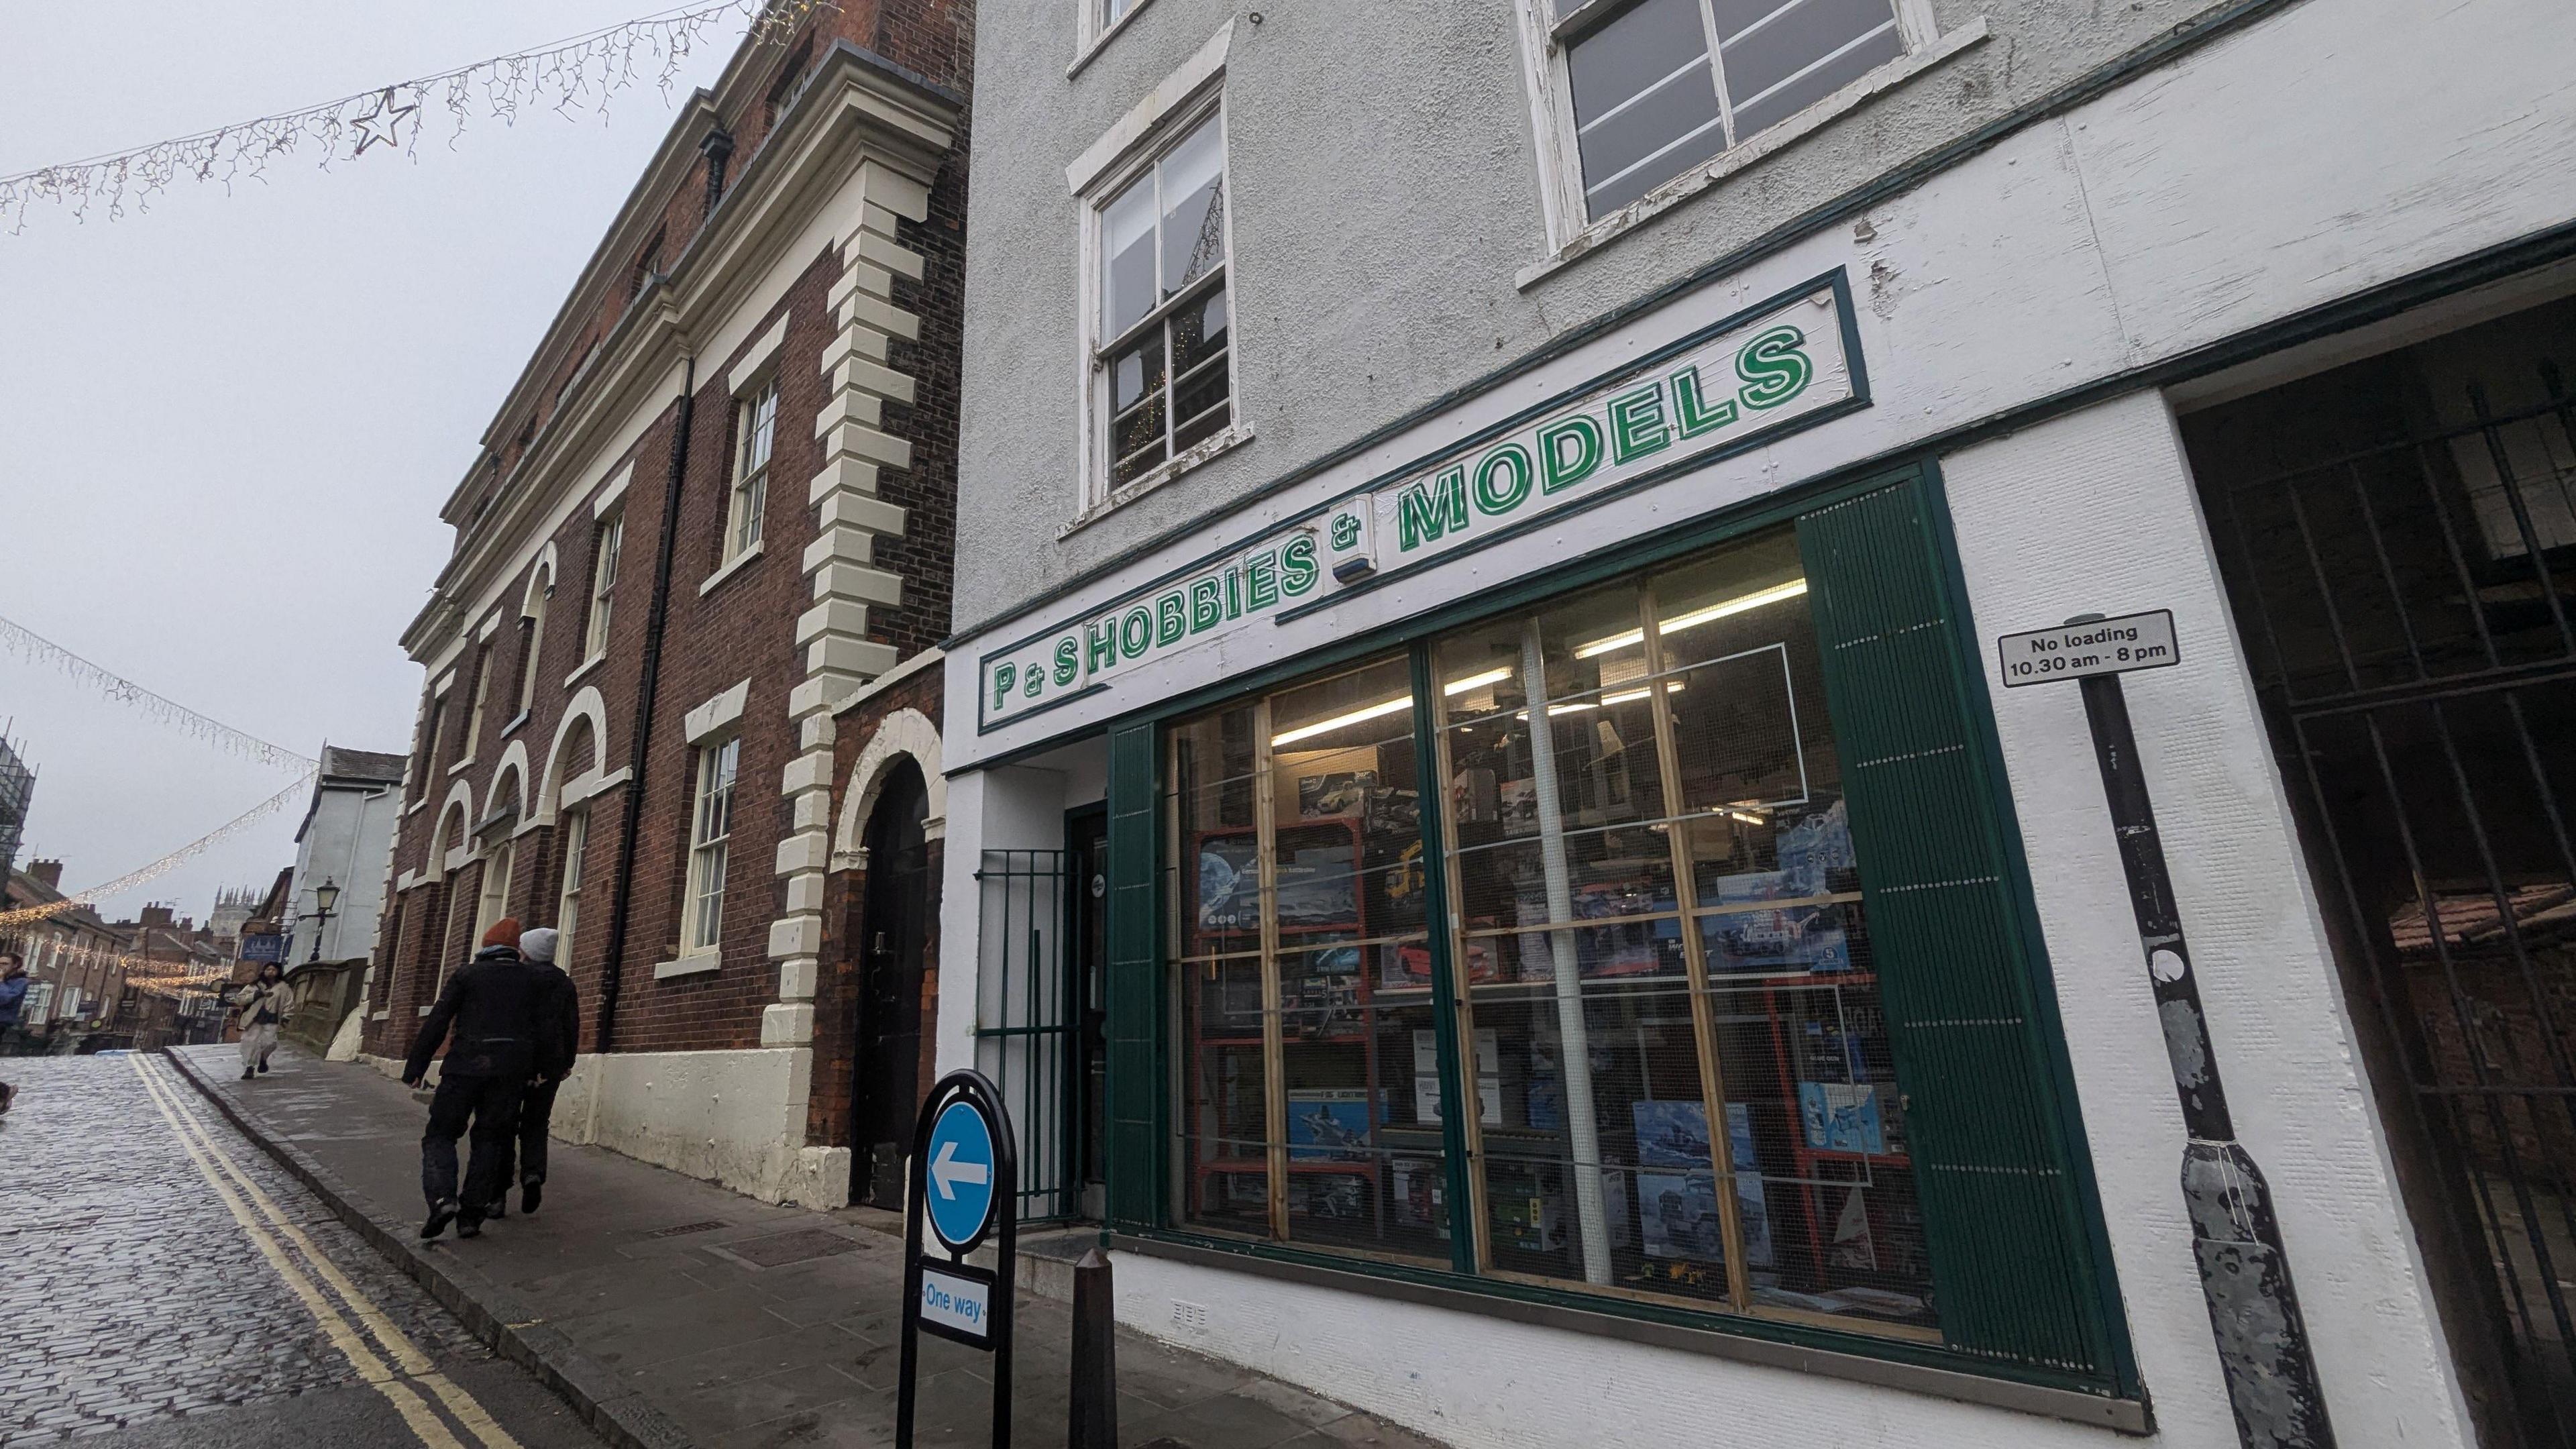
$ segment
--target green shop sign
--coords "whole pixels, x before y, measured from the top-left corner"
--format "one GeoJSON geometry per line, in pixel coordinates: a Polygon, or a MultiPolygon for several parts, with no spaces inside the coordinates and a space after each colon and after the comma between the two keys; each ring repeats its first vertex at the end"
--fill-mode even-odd
{"type": "Polygon", "coordinates": [[[986,730],[1104,685],[1125,672],[1197,647],[1262,618],[1293,612],[1633,488],[1659,482],[1804,424],[1822,421],[1868,402],[1844,277],[1840,272],[1723,321],[1369,483],[1242,548],[1199,560],[1101,610],[981,656],[979,727],[986,730]]]}

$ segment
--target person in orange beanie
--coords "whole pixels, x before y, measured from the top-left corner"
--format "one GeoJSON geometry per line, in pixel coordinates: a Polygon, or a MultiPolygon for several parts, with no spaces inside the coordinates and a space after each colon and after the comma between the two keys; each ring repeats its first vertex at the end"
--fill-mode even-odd
{"type": "Polygon", "coordinates": [[[413,1042],[402,1081],[415,1087],[424,1079],[442,1043],[448,1046],[422,1142],[422,1185],[430,1211],[419,1236],[433,1239],[454,1220],[461,1238],[478,1237],[486,1209],[503,1191],[504,1155],[516,1129],[521,1093],[539,1064],[539,1017],[551,983],[524,963],[518,948],[521,930],[517,919],[505,916],[490,927],[473,959],[451,974],[413,1042]],[[471,1150],[460,1197],[456,1141],[470,1130],[471,1150]]]}

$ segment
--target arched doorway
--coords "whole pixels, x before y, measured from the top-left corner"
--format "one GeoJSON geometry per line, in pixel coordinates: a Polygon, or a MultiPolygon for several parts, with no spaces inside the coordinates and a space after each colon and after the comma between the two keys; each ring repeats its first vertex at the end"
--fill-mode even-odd
{"type": "Polygon", "coordinates": [[[902,1208],[906,1161],[922,1092],[921,1060],[925,956],[930,935],[934,885],[924,828],[928,812],[928,792],[920,768],[908,760],[890,769],[863,833],[866,864],[858,933],[852,939],[859,958],[853,1085],[854,1200],[898,1212],[902,1208]]]}

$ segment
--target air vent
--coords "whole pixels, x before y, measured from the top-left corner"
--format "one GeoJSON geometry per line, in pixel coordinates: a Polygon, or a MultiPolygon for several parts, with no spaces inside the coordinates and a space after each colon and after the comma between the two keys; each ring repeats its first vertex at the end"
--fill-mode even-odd
{"type": "Polygon", "coordinates": [[[720,1219],[668,1227],[650,1232],[645,1236],[656,1239],[676,1237],[724,1228],[729,1225],[720,1219]]]}
{"type": "Polygon", "coordinates": [[[1209,1329],[1208,1309],[1205,1305],[1181,1300],[1171,1300],[1171,1321],[1174,1328],[1204,1335],[1209,1329]]]}

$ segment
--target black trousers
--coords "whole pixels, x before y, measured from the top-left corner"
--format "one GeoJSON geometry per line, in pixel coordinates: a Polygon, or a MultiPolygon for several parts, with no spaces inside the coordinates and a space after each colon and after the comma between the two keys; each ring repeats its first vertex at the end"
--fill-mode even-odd
{"type": "MultiPolygon", "coordinates": [[[[548,1080],[526,1088],[521,1098],[515,1144],[515,1173],[517,1182],[543,1182],[547,1176],[550,1121],[559,1083],[548,1080]]],[[[505,1144],[498,1180],[504,1192],[513,1179],[513,1156],[509,1144],[505,1144]]]]}
{"type": "Polygon", "coordinates": [[[480,1219],[483,1207],[498,1197],[506,1187],[506,1160],[525,1082],[520,1076],[487,1077],[445,1072],[431,1102],[427,1129],[422,1140],[422,1184],[425,1197],[433,1209],[444,1200],[461,1199],[466,1216],[480,1219]],[[458,1180],[457,1139],[467,1134],[470,1117],[471,1149],[462,1192],[458,1180]]]}

